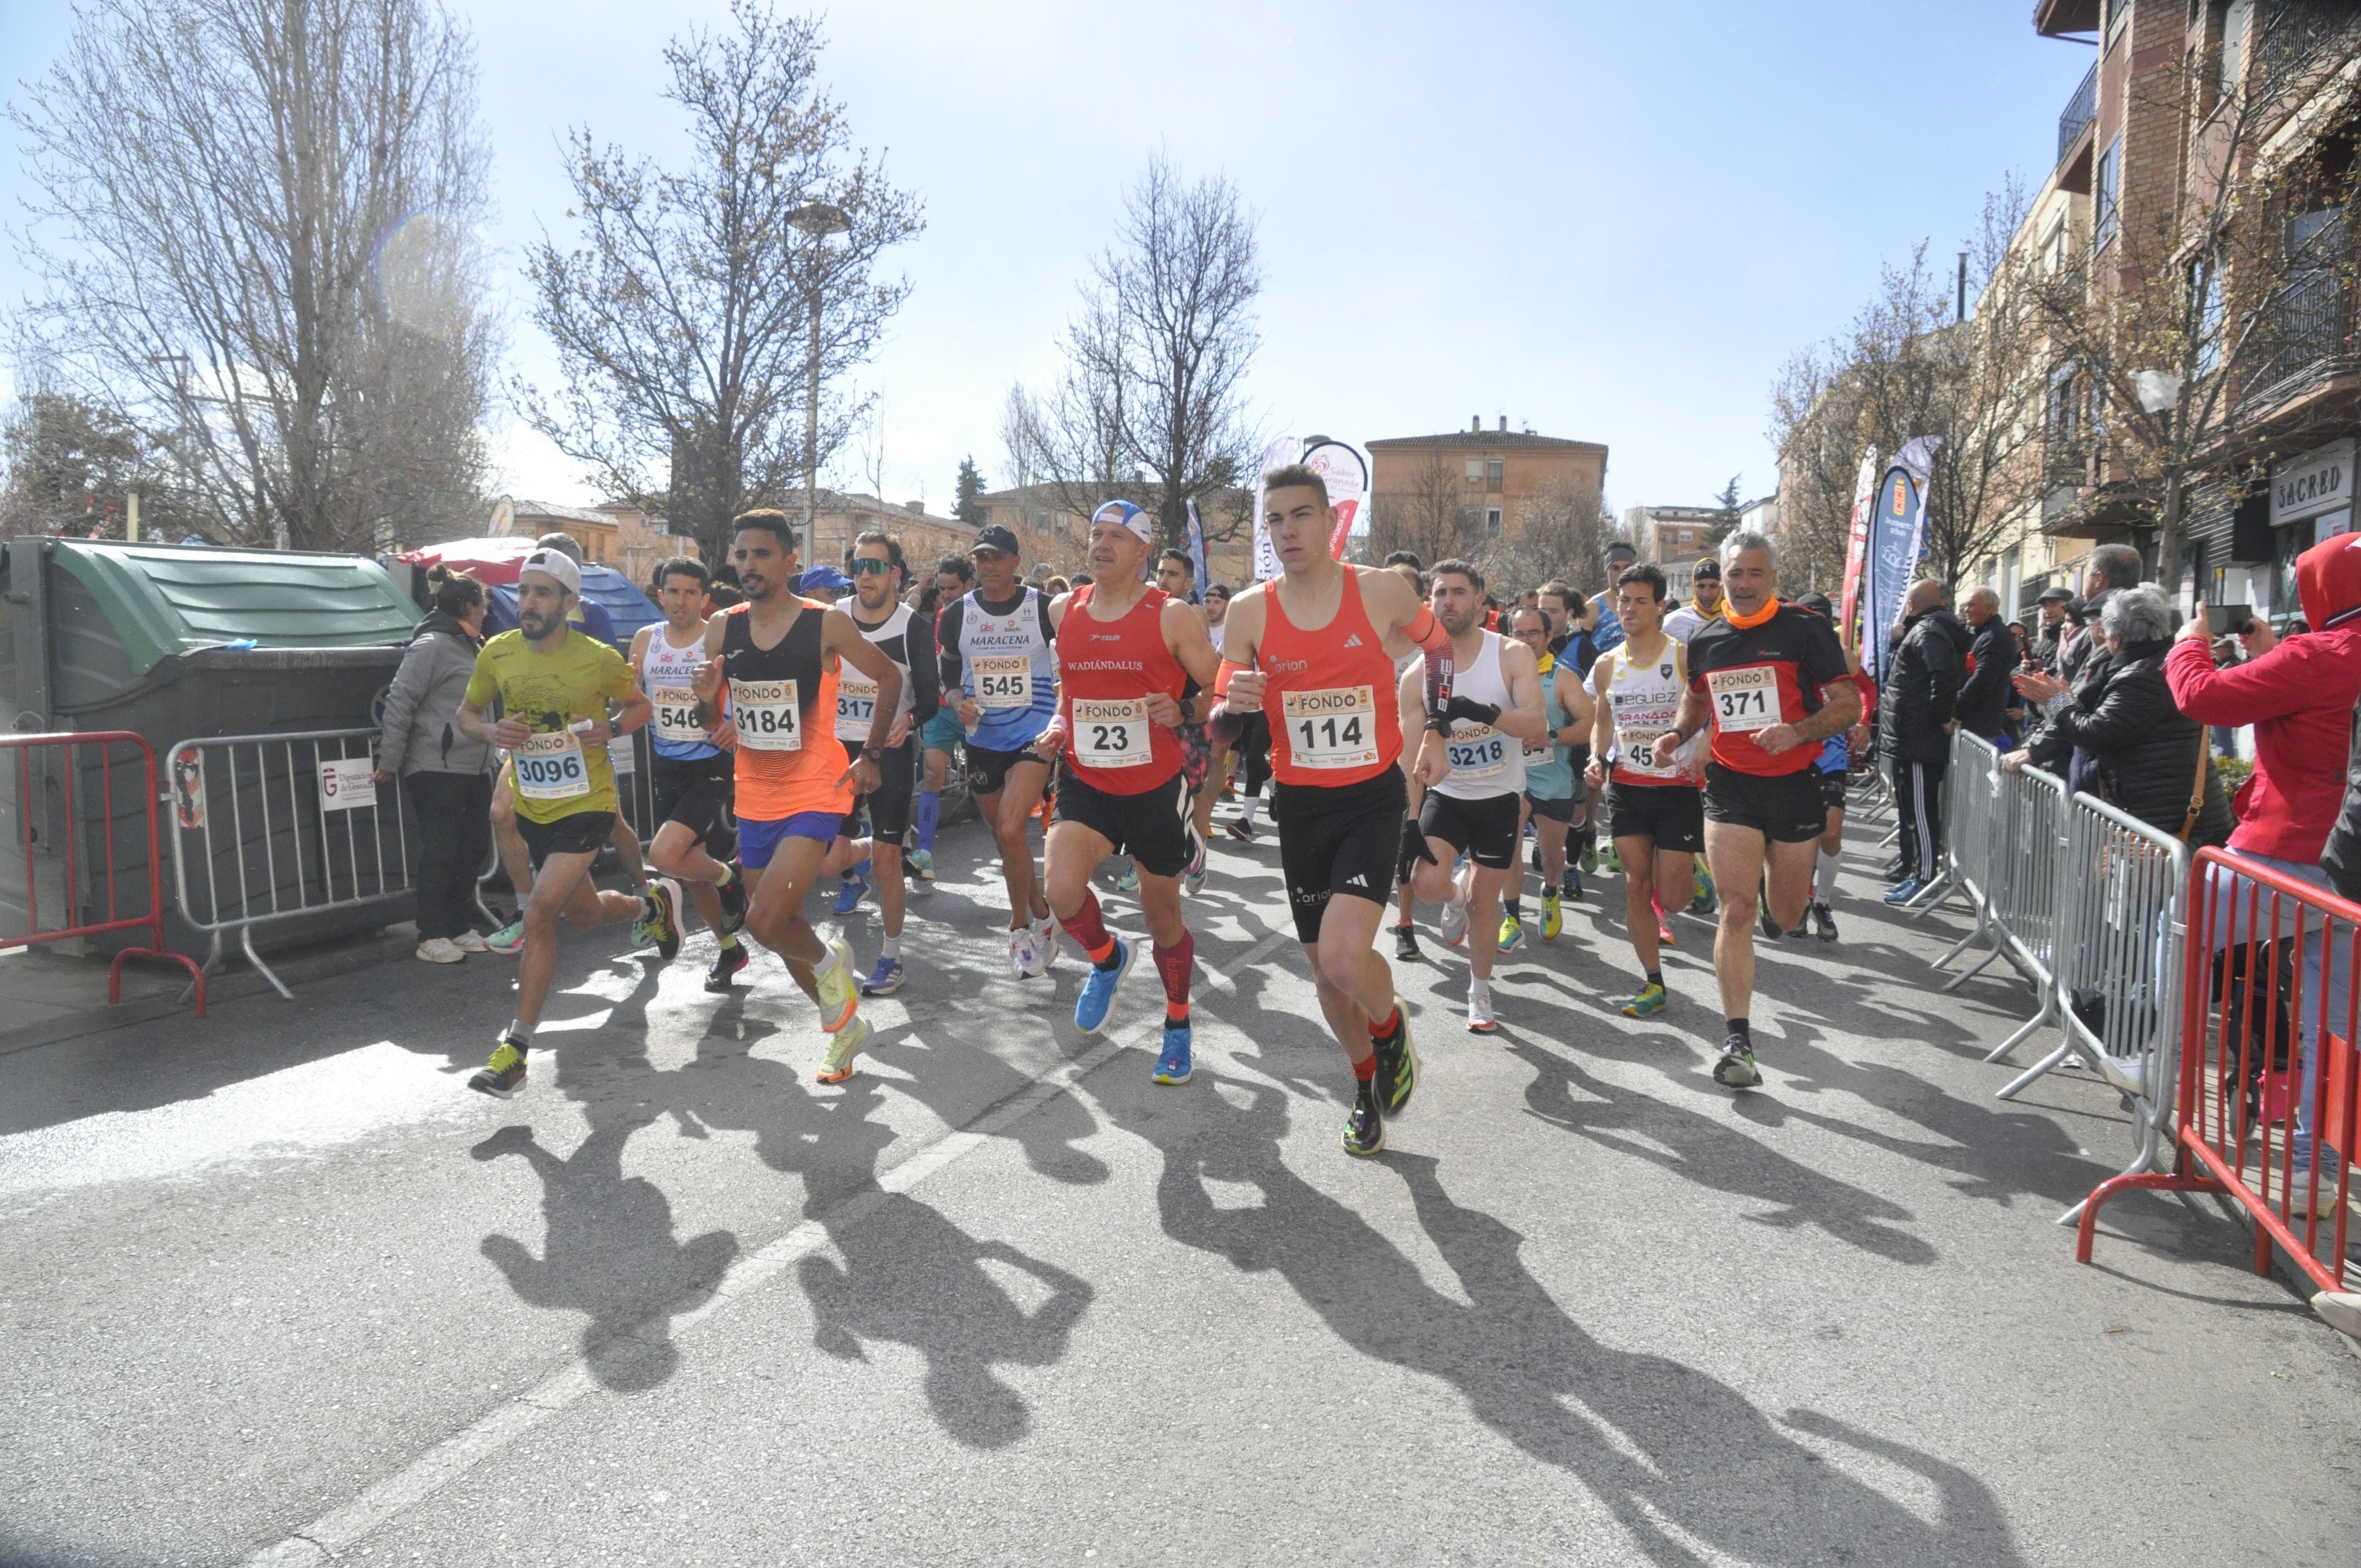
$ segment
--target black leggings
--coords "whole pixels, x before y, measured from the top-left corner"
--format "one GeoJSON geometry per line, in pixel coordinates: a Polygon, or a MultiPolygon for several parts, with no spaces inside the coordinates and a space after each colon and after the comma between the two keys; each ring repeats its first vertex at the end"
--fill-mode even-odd
{"type": "Polygon", "coordinates": [[[486,863],[491,839],[489,815],[493,785],[492,775],[422,772],[405,776],[401,784],[414,814],[419,845],[416,917],[420,939],[455,937],[471,928],[478,918],[477,879],[486,863]]]}
{"type": "Polygon", "coordinates": [[[1245,725],[1236,743],[1244,794],[1249,796],[1259,796],[1271,775],[1270,758],[1271,739],[1267,717],[1259,712],[1245,716],[1245,725]]]}

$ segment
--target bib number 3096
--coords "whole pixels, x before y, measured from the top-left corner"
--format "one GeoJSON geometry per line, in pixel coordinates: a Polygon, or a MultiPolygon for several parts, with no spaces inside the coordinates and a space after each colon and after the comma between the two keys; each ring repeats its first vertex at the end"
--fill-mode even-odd
{"type": "Polygon", "coordinates": [[[1371,765],[1378,761],[1374,690],[1367,685],[1352,687],[1286,692],[1282,699],[1282,716],[1292,760],[1297,765],[1312,769],[1341,769],[1371,765]]]}
{"type": "Polygon", "coordinates": [[[732,710],[741,746],[753,751],[790,751],[802,750],[798,690],[796,681],[762,682],[731,680],[730,686],[732,710]]]}
{"type": "Polygon", "coordinates": [[[1775,674],[1768,666],[1757,666],[1711,671],[1708,677],[1717,725],[1725,732],[1748,733],[1769,728],[1780,721],[1775,674]]]}
{"type": "Polygon", "coordinates": [[[562,800],[588,795],[590,787],[584,753],[577,737],[568,729],[532,735],[512,751],[517,792],[526,798],[537,800],[562,800]]]}

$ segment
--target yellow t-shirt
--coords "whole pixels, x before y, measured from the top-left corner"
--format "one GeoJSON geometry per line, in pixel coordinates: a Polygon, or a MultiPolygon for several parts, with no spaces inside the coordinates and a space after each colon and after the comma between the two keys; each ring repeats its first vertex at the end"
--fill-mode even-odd
{"type": "Polygon", "coordinates": [[[577,813],[616,811],[617,802],[612,766],[604,746],[585,744],[570,727],[579,719],[606,718],[608,699],[623,700],[638,689],[626,662],[612,647],[577,630],[572,630],[550,652],[535,652],[519,630],[500,633],[485,642],[466,692],[467,703],[487,710],[498,696],[509,717],[523,719],[535,733],[510,757],[518,815],[536,822],[549,822],[577,813]]]}

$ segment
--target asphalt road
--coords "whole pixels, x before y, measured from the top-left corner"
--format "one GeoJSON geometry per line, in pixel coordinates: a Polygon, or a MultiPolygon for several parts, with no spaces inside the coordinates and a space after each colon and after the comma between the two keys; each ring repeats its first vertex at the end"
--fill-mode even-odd
{"type": "MultiPolygon", "coordinates": [[[[1637,1025],[1614,1012],[1634,983],[1628,949],[1594,891],[1558,940],[1503,962],[1497,1038],[1466,1036],[1457,957],[1406,970],[1427,1078],[1384,1157],[1353,1162],[1336,1146],[1350,1080],[1318,1019],[1279,895],[1275,842],[1218,850],[1213,886],[1191,906],[1202,959],[1196,1080],[1175,1090],[1149,1082],[1158,1010],[1144,970],[1104,1038],[1075,1036],[1071,950],[1048,981],[1007,979],[986,841],[972,826],[946,836],[943,881],[912,921],[910,987],[872,1009],[881,1040],[849,1085],[818,1086],[813,1014],[767,958],[729,1001],[701,992],[702,938],[668,969],[620,951],[620,933],[570,938],[530,1089],[506,1104],[462,1090],[510,1013],[508,960],[379,967],[184,1015],[0,1057],[0,1563],[1151,1563],[2226,1564],[2353,1563],[2361,1501],[2361,1362],[2282,1285],[2246,1271],[2246,1234],[2204,1204],[2133,1194],[2107,1209],[2096,1266],[2077,1266],[2056,1217],[2126,1157],[2130,1135],[2111,1092],[2062,1072],[2006,1105],[1981,1056],[2030,1010],[2022,983],[1996,970],[1942,997],[1925,966],[1960,922],[1888,920],[1865,873],[1845,879],[1844,940],[1766,952],[1755,1027],[1767,1085],[1735,1098],[1707,1077],[1719,1033],[1702,923],[1682,921],[1669,1015],[1637,1025]]],[[[873,909],[850,922],[857,950],[874,955],[873,909]]]]}

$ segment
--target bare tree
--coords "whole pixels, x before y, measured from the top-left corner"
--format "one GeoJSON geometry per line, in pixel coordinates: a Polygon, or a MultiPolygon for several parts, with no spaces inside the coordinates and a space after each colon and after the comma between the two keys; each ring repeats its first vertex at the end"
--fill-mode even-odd
{"type": "Polygon", "coordinates": [[[1604,552],[1616,532],[1599,497],[1568,479],[1550,479],[1520,509],[1518,526],[1499,538],[1481,541],[1474,554],[1491,580],[1521,590],[1558,580],[1588,595],[1605,587],[1604,552]]]}
{"type": "Polygon", "coordinates": [[[225,539],[313,548],[367,548],[423,534],[479,505],[486,453],[478,430],[496,341],[474,229],[487,208],[487,156],[476,113],[472,48],[463,28],[426,0],[89,0],[61,56],[10,113],[26,137],[38,198],[34,222],[63,241],[26,240],[24,257],[46,285],[26,321],[61,390],[82,398],[164,450],[190,502],[225,539]]]}
{"type": "Polygon", "coordinates": [[[1465,501],[1462,471],[1438,449],[1414,470],[1406,491],[1372,498],[1369,552],[1379,562],[1391,552],[1408,550],[1428,564],[1453,556],[1466,556],[1480,541],[1477,511],[1465,501]]]}
{"type": "Polygon", "coordinates": [[[1079,312],[1060,342],[1066,364],[1052,391],[1037,398],[1018,388],[1010,400],[1014,423],[1029,460],[1082,516],[1115,489],[1137,490],[1139,501],[1157,511],[1163,538],[1172,543],[1185,539],[1187,504],[1197,499],[1211,534],[1220,510],[1224,538],[1240,527],[1230,508],[1207,508],[1204,501],[1244,484],[1257,440],[1244,400],[1243,381],[1259,341],[1252,313],[1261,284],[1253,219],[1241,210],[1235,188],[1219,177],[1188,183],[1159,156],[1128,196],[1117,242],[1096,260],[1079,312]]]}
{"type": "Polygon", "coordinates": [[[549,396],[520,381],[514,391],[526,418],[613,496],[664,514],[718,553],[731,517],[750,507],[787,503],[809,463],[823,463],[844,443],[853,411],[840,399],[824,405],[818,452],[804,450],[813,297],[822,302],[819,345],[823,386],[869,357],[909,288],[873,276],[881,252],[923,228],[917,201],[889,184],[879,163],[851,150],[841,107],[818,87],[819,36],[816,20],[777,16],[764,0],[733,0],[730,35],[694,30],[666,47],[670,100],[687,111],[691,156],[674,170],[576,132],[566,153],[581,242],[571,247],[545,239],[528,252],[536,324],[556,343],[565,384],[549,396]],[[815,202],[837,208],[849,229],[834,241],[807,236],[795,225],[796,210],[815,202]]]}
{"type": "Polygon", "coordinates": [[[2134,103],[2169,115],[2184,127],[2185,142],[2176,198],[2133,220],[2102,211],[2094,253],[2060,267],[2030,253],[2019,258],[2015,284],[2057,368],[2048,413],[2053,449],[2081,471],[2056,476],[2091,484],[2084,505],[2144,520],[2156,529],[2158,576],[2176,581],[2190,491],[2205,484],[2242,490],[2251,465],[2270,460],[2244,433],[2268,415],[2276,438],[2298,451],[2324,434],[2341,405],[2308,396],[2353,367],[2354,303],[2361,270],[2345,215],[2361,189],[2361,162],[2352,151],[2361,97],[2349,68],[2361,48],[2361,16],[2345,5],[2268,0],[2252,6],[2245,37],[2216,39],[2133,82],[2134,103]],[[2323,132],[2275,148],[2273,136],[2299,105],[2323,132]]]}

